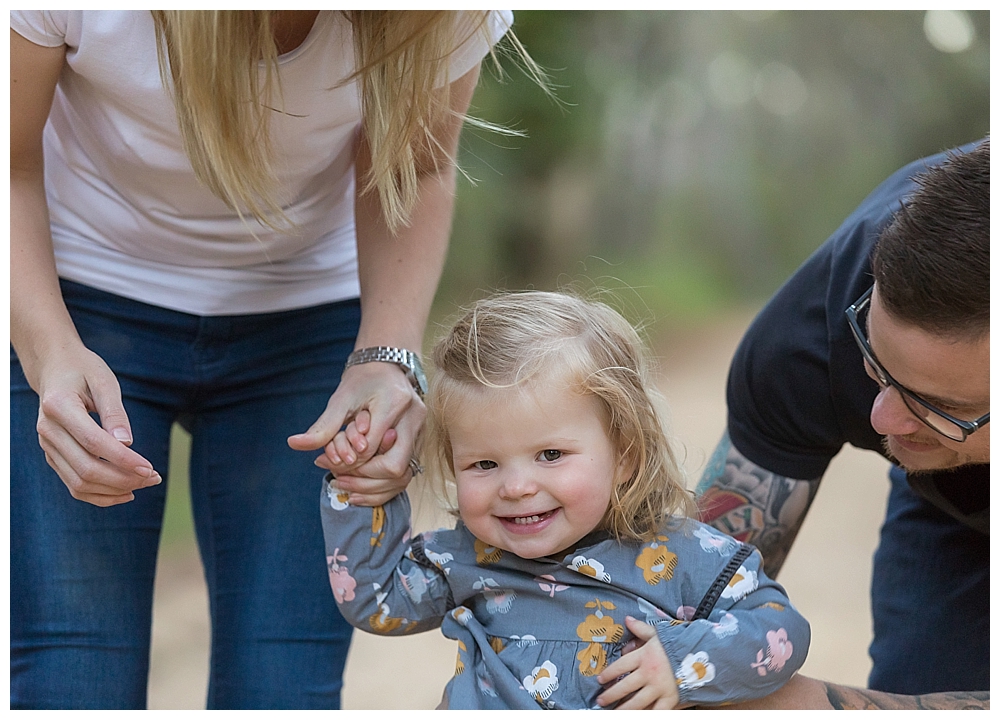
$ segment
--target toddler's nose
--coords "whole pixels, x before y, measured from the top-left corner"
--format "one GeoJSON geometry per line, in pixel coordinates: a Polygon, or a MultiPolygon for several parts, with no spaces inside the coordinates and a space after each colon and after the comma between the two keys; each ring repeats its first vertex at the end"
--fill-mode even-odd
{"type": "Polygon", "coordinates": [[[537,485],[530,475],[522,473],[513,472],[506,475],[503,482],[500,490],[501,496],[505,499],[518,499],[535,494],[537,491],[537,485]]]}

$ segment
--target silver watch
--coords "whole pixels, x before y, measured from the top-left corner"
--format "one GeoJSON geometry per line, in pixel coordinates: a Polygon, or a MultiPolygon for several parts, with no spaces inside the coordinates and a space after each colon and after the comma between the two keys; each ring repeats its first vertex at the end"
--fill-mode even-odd
{"type": "Polygon", "coordinates": [[[419,356],[415,353],[405,349],[383,346],[377,346],[355,350],[348,357],[345,365],[345,369],[354,365],[370,362],[388,362],[396,364],[401,368],[421,399],[423,399],[427,391],[427,380],[419,356]]]}

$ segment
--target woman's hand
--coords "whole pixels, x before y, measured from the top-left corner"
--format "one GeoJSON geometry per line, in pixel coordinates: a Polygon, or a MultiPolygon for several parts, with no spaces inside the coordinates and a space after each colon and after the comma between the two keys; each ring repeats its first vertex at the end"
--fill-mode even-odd
{"type": "Polygon", "coordinates": [[[597,702],[603,707],[619,702],[615,709],[635,710],[640,709],[673,709],[678,705],[679,697],[674,671],[657,636],[655,627],[629,616],[625,620],[626,626],[642,644],[618,659],[597,676],[602,684],[614,683],[598,697],[597,702]]]}
{"type": "Polygon", "coordinates": [[[148,460],[129,448],[132,442],[130,425],[122,403],[119,384],[111,370],[101,358],[81,345],[42,366],[38,375],[39,411],[37,426],[39,441],[49,465],[55,470],[74,498],[102,507],[133,501],[135,490],[160,484],[161,478],[148,460]],[[89,413],[97,413],[101,424],[96,423],[89,413]]]}
{"type": "Polygon", "coordinates": [[[303,451],[324,449],[314,463],[336,475],[338,486],[351,494],[350,503],[357,505],[380,505],[404,490],[412,477],[411,463],[417,436],[426,414],[426,408],[400,368],[392,363],[371,362],[352,366],[344,371],[340,386],[331,398],[324,413],[306,432],[288,438],[289,447],[303,451]]]}

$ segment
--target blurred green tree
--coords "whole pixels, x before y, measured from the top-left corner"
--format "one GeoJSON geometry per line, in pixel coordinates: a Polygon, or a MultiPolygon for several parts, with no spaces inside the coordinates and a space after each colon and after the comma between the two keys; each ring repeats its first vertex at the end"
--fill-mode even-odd
{"type": "Polygon", "coordinates": [[[459,162],[476,183],[460,183],[452,246],[439,297],[439,307],[445,313],[482,291],[496,288],[553,287],[568,280],[632,288],[657,319],[692,319],[731,303],[758,303],[768,296],[883,178],[910,160],[985,136],[989,129],[989,14],[985,11],[768,11],[523,11],[515,13],[515,31],[530,53],[549,72],[560,103],[554,102],[509,61],[502,81],[485,72],[471,111],[478,117],[526,132],[525,138],[507,138],[471,128],[464,135],[459,162]]]}

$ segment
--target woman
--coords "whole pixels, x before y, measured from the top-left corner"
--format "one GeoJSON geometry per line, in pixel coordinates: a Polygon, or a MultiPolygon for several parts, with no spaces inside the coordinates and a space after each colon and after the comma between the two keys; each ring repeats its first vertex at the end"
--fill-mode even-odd
{"type": "Polygon", "coordinates": [[[197,534],[209,588],[213,633],[208,708],[337,707],[350,634],[334,608],[326,577],[312,463],[335,471],[349,487],[356,478],[387,476],[386,494],[409,477],[412,445],[425,413],[413,371],[425,324],[447,247],[455,180],[453,158],[481,59],[510,26],[510,14],[358,11],[15,12],[11,12],[11,707],[127,708],[145,706],[153,580],[163,507],[170,426],[177,420],[192,432],[191,489],[197,534]],[[340,457],[329,441],[362,408],[371,411],[370,446],[360,457],[340,457]],[[349,352],[390,347],[398,354],[359,353],[339,378],[349,352]]]}

